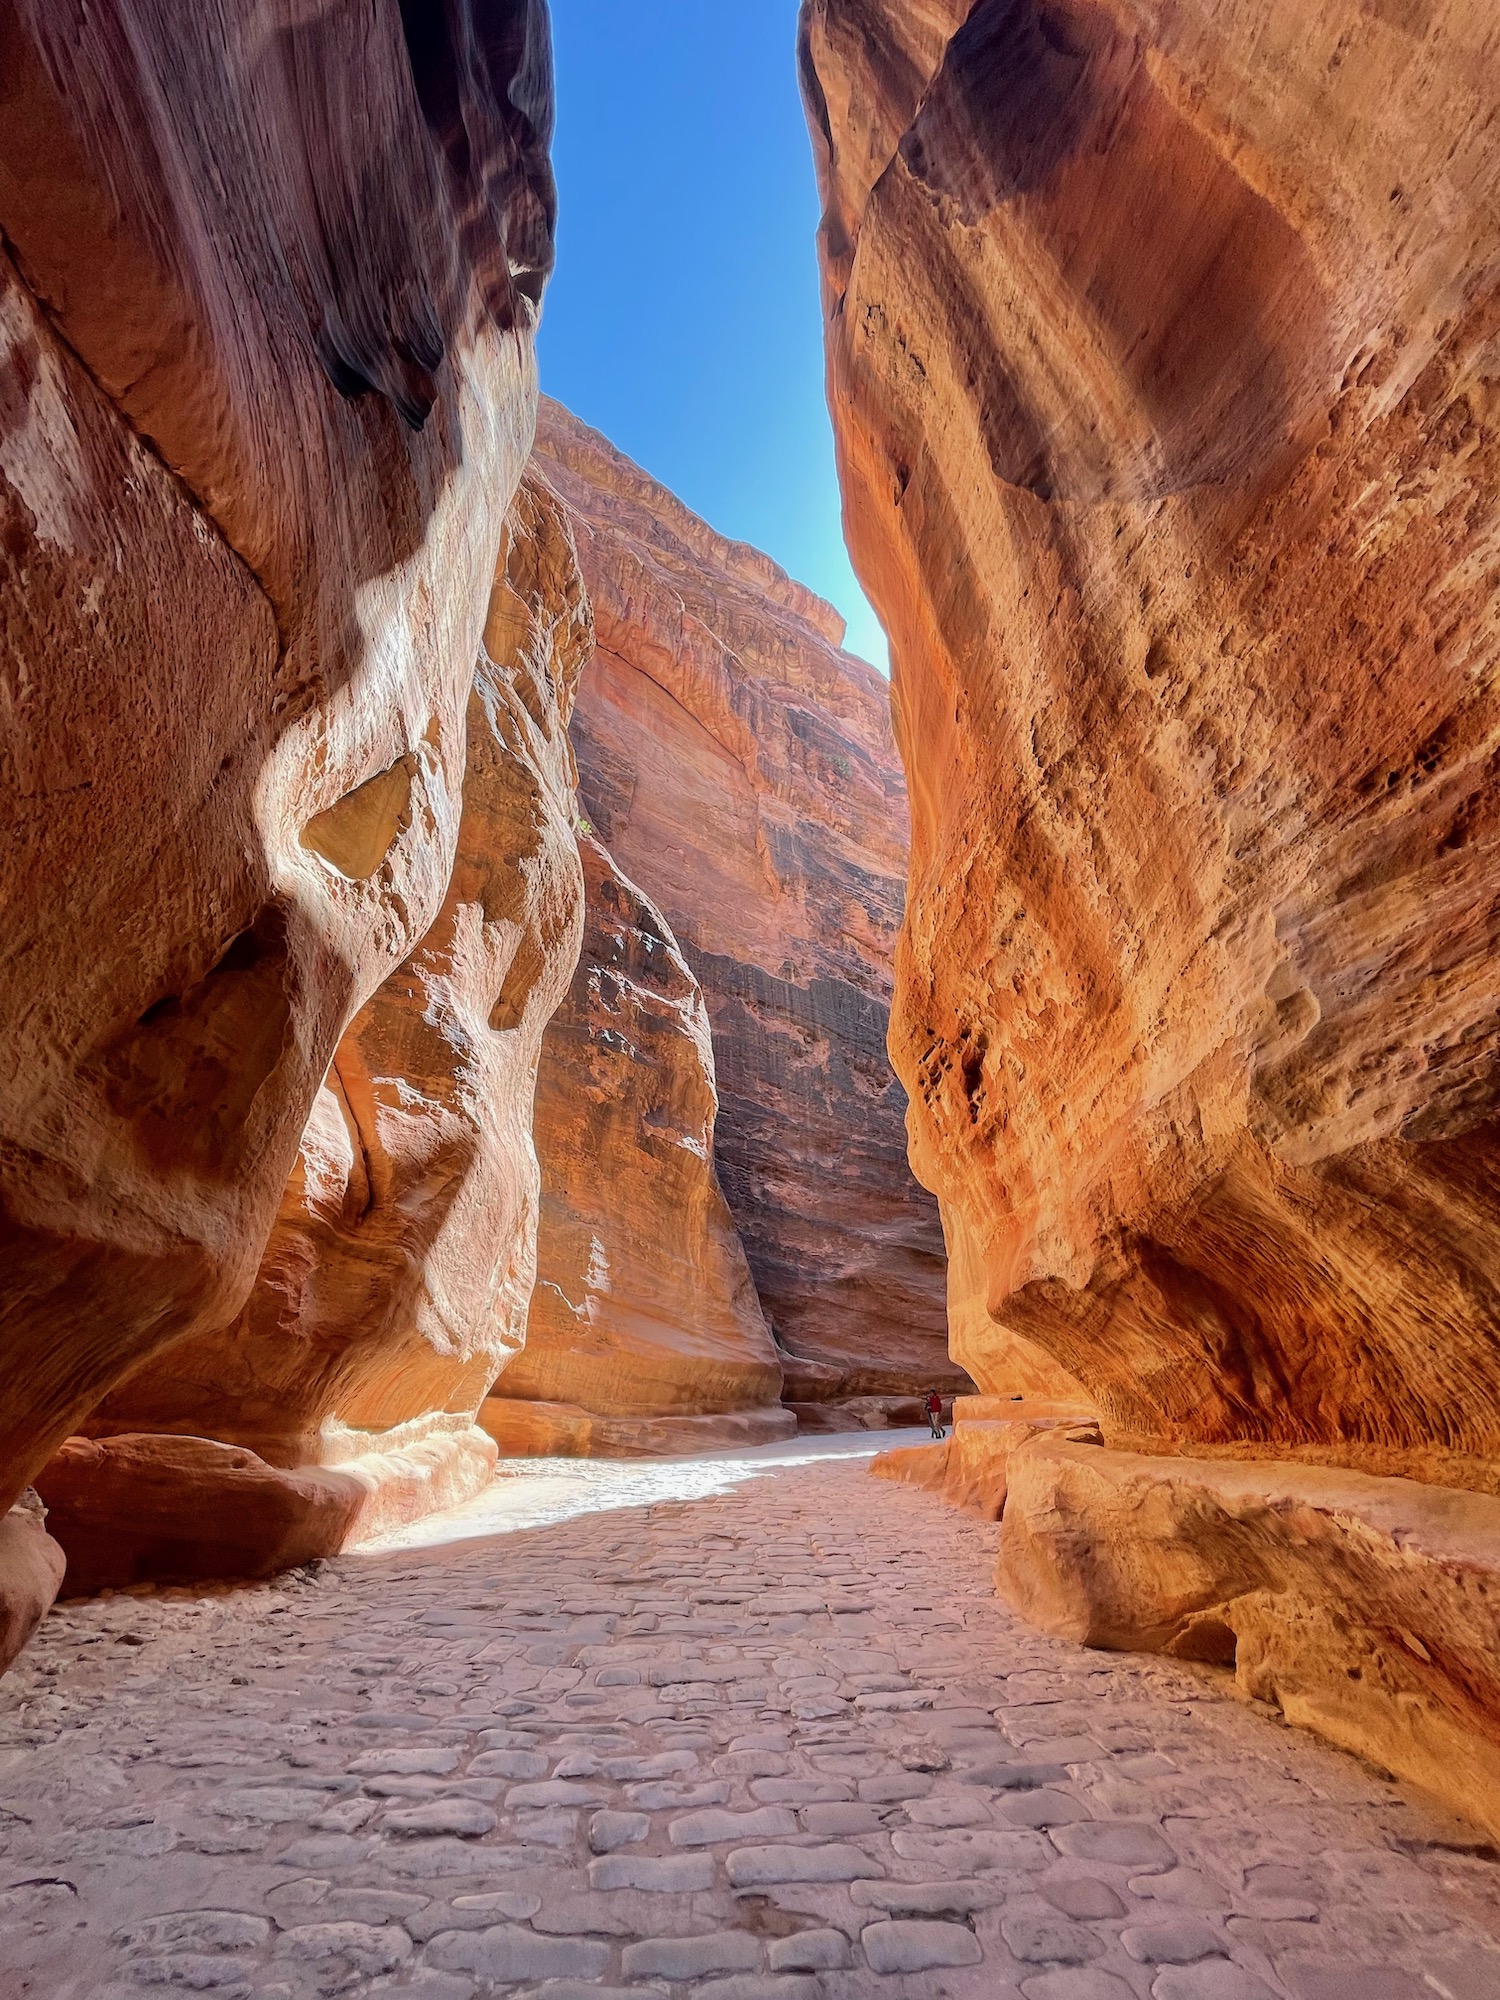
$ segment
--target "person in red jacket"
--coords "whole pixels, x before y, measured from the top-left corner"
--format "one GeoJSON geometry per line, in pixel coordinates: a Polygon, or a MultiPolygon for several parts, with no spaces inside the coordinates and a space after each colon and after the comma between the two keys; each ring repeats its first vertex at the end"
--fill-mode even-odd
{"type": "Polygon", "coordinates": [[[925,1402],[925,1407],[929,1422],[932,1437],[936,1440],[941,1440],[946,1435],[942,1420],[942,1400],[938,1391],[934,1389],[929,1392],[925,1402]]]}

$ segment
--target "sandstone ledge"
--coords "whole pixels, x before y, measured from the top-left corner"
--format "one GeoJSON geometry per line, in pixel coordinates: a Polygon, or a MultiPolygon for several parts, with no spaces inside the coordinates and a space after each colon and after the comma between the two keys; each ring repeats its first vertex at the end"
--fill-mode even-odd
{"type": "Polygon", "coordinates": [[[1314,1466],[1138,1456],[1056,1439],[1036,1438],[1008,1456],[998,1583],[1003,1593],[1028,1620],[1061,1637],[1097,1648],[1153,1651],[1231,1666],[1244,1694],[1278,1706],[1287,1718],[1429,1791],[1493,1835],[1500,1835],[1500,1499],[1400,1480],[1314,1466]]]}
{"type": "Polygon", "coordinates": [[[1075,1416],[1046,1416],[1023,1421],[972,1419],[964,1410],[965,1403],[987,1407],[999,1398],[961,1398],[955,1403],[953,1431],[941,1443],[897,1448],[876,1457],[870,1469],[876,1476],[935,1492],[950,1504],[991,1521],[1001,1520],[1007,1501],[1009,1460],[1015,1451],[1051,1430],[1077,1425],[1075,1416]]]}
{"type": "Polygon", "coordinates": [[[493,1397],[483,1403],[477,1420],[506,1457],[662,1458],[781,1442],[796,1434],[795,1416],[778,1406],[696,1415],[641,1417],[601,1415],[572,1404],[493,1397]]]}
{"type": "Polygon", "coordinates": [[[368,1450],[338,1464],[279,1469],[245,1448],[196,1437],[146,1434],[70,1439],[39,1476],[38,1489],[47,1503],[49,1523],[68,1560],[62,1595],[73,1597],[134,1583],[260,1578],[324,1557],[469,1498],[489,1482],[497,1457],[493,1442],[474,1425],[409,1440],[398,1436],[389,1450],[368,1450]]]}

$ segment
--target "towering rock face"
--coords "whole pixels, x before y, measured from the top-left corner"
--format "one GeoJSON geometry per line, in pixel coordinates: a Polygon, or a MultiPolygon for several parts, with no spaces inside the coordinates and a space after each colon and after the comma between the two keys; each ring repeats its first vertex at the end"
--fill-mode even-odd
{"type": "Polygon", "coordinates": [[[443,7],[190,8],[114,0],[82,10],[2,0],[0,140],[0,511],[0,789],[3,793],[0,1120],[0,1508],[122,1377],[179,1337],[228,1323],[243,1305],[317,1092],[345,1024],[438,916],[452,868],[464,761],[464,718],[502,524],[529,447],[535,389],[529,330],[551,252],[550,79],[543,0],[455,0],[443,7]]]}
{"type": "Polygon", "coordinates": [[[582,684],[573,729],[583,807],[620,868],[658,904],[703,990],[712,1027],[720,1105],[715,1145],[719,1172],[767,1316],[789,1353],[821,1364],[821,1391],[894,1392],[953,1373],[945,1353],[942,1240],[935,1209],[906,1168],[903,1098],[884,1051],[892,953],[904,893],[905,805],[881,678],[841,650],[837,615],[752,549],[723,540],[597,435],[545,400],[538,428],[538,455],[574,512],[583,567],[595,609],[599,648],[582,684]]]}
{"type": "Polygon", "coordinates": [[[914,1103],[915,1159],[965,1241],[973,1295],[960,1355],[989,1388],[1004,1388],[1016,1336],[1033,1343],[1094,1394],[1112,1441],[1299,1453],[1459,1483],[1494,1484],[1500,1447],[1500,1127],[1496,1123],[1497,532],[1500,528],[1500,148],[1487,85],[1498,47],[1484,6],[1049,0],[807,0],[801,58],[827,202],[823,235],[831,383],[855,558],[893,634],[898,727],[913,789],[913,870],[892,1043],[914,1103]]]}
{"type": "Polygon", "coordinates": [[[714,1172],[715,1066],[704,998],[663,917],[596,840],[581,841],[587,910],[583,950],[571,991],[546,1032],[537,1096],[536,1139],[542,1162],[542,1202],[535,1291],[524,1346],[498,1384],[501,1396],[576,1405],[588,1413],[622,1416],[713,1413],[778,1403],[783,1377],[738,1236],[714,1172]]]}
{"type": "Polygon", "coordinates": [[[468,706],[466,770],[454,876],[432,930],[350,1023],[314,1106],[249,1303],[230,1329],[181,1342],[108,1396],[89,1427],[103,1443],[71,1445],[39,1479],[55,1534],[70,1556],[69,1586],[285,1564],[287,1522],[303,1535],[297,1554],[324,1553],[383,1519],[460,1497],[489,1476],[495,1453],[472,1419],[492,1380],[523,1340],[535,1269],[539,1181],[531,1118],[541,1037],[578,960],[583,889],[574,834],[573,764],[566,731],[577,675],[592,650],[592,626],[564,510],[542,479],[528,472],[512,512],[468,706]],[[226,1547],[224,1517],[256,1512],[250,1493],[281,1510],[276,1531],[226,1547]],[[307,1468],[350,1465],[342,1478],[353,1512],[325,1505],[329,1481],[301,1478],[307,1468]],[[163,1432],[216,1441],[214,1450],[189,1452],[163,1432]],[[298,1479],[271,1481],[266,1467],[292,1469],[298,1479]]]}
{"type": "Polygon", "coordinates": [[[1493,1823],[1500,1703],[1493,1676],[1500,1478],[1500,1141],[1495,990],[1500,491],[1500,145],[1488,83],[1500,46],[1483,5],[1120,0],[804,0],[801,63],[823,180],[830,381],[855,558],[893,636],[899,734],[912,783],[914,868],[892,1028],[923,1178],[940,1193],[968,1304],[955,1320],[961,1358],[997,1393],[1040,1352],[1096,1398],[1106,1441],[1006,1438],[1001,1583],[1023,1610],[1063,1635],[1232,1664],[1245,1689],[1493,1823]]]}

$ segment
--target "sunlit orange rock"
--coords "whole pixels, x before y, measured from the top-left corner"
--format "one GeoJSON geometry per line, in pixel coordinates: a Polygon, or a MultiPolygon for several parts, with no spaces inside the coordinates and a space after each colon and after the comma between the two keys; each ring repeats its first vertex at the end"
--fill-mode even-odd
{"type": "Polygon", "coordinates": [[[525,1342],[497,1385],[500,1396],[576,1405],[599,1416],[688,1416],[779,1403],[782,1373],[740,1242],[714,1172],[715,1060],[703,996],[661,913],[592,837],[581,839],[587,917],[578,973],[545,1035],[537,1092],[535,1134],[542,1175],[537,1271],[525,1342]]]}
{"type": "Polygon", "coordinates": [[[944,1441],[892,1449],[877,1456],[869,1467],[875,1476],[936,1492],[950,1504],[989,1520],[1000,1521],[1006,1510],[1009,1462],[1013,1454],[1036,1437],[1056,1431],[1099,1440],[1092,1425],[1065,1411],[1036,1409],[1024,1417],[1017,1411],[1022,1398],[958,1397],[953,1405],[952,1428],[944,1441]]]}
{"type": "Polygon", "coordinates": [[[90,1426],[98,1441],[69,1450],[40,1476],[55,1535],[95,1585],[159,1575],[255,1573],[276,1568],[282,1545],[314,1554],[469,1493],[490,1476],[496,1451],[472,1417],[495,1376],[523,1341],[535,1267],[539,1183],[531,1117],[542,1034],[575,969],[582,926],[582,881],[574,833],[573,765],[566,730],[576,679],[592,648],[592,629],[566,514],[543,480],[528,473],[512,510],[468,707],[466,771],[454,874],[434,927],[350,1023],[319,1094],[248,1305],[228,1329],[181,1342],[106,1397],[90,1426]],[[180,1433],[212,1442],[184,1457],[181,1439],[149,1434],[180,1433]],[[267,1536],[258,1542],[251,1523],[269,1506],[267,1536]],[[232,1534],[214,1513],[239,1517],[232,1534]]]}
{"type": "Polygon", "coordinates": [[[1492,115],[1492,10],[1203,0],[1154,11],[1079,0],[806,0],[801,61],[827,207],[822,235],[830,380],[853,555],[892,636],[897,720],[912,791],[912,878],[891,1042],[913,1102],[914,1156],[970,1277],[954,1350],[984,1387],[1005,1390],[1021,1338],[1095,1399],[1111,1440],[1291,1451],[1378,1471],[1489,1486],[1500,1454],[1500,1185],[1496,730],[1500,727],[1495,551],[1500,530],[1500,132],[1492,115]]]}
{"type": "Polygon", "coordinates": [[[339,1462],[278,1466],[245,1447],[197,1436],[156,1433],[70,1438],[37,1477],[49,1524],[57,1530],[58,1570],[65,1552],[64,1598],[147,1583],[262,1578],[295,1568],[469,1498],[494,1474],[495,1446],[475,1427],[452,1433],[413,1424],[410,1436],[385,1436],[383,1450],[356,1450],[339,1462]]]}
{"type": "Polygon", "coordinates": [[[601,842],[662,912],[708,1003],[718,1080],[717,1170],[766,1314],[787,1353],[831,1364],[833,1391],[848,1395],[910,1392],[933,1377],[960,1381],[946,1357],[943,1248],[936,1211],[907,1168],[903,1097],[884,1052],[892,953],[902,905],[906,838],[904,789],[889,730],[886,683],[839,648],[843,627],[836,614],[753,549],[726,541],[596,434],[544,399],[538,434],[539,459],[572,508],[598,630],[598,651],[582,682],[573,728],[583,806],[601,842]]]}
{"type": "Polygon", "coordinates": [[[542,0],[456,0],[449,7],[169,8],[116,0],[83,9],[9,0],[0,9],[0,230],[0,651],[6,663],[0,718],[0,1016],[5,1054],[0,1069],[0,1508],[124,1375],[181,1337],[230,1323],[245,1301],[320,1084],[349,1018],[427,932],[446,895],[458,828],[466,709],[503,520],[529,448],[535,386],[530,329],[551,251],[550,76],[542,0]]]}
{"type": "Polygon", "coordinates": [[[826,201],[822,241],[831,394],[854,559],[892,635],[897,727],[912,786],[912,876],[891,1043],[912,1098],[915,1163],[943,1204],[956,1288],[955,1349],[984,1388],[1006,1393],[1038,1354],[1095,1400],[1111,1447],[1036,1438],[1006,1453],[1001,1586],[1027,1615],[1068,1638],[1232,1663],[1245,1690],[1496,1828],[1500,1733],[1494,1608],[1500,1560],[1500,1016],[1495,1012],[1500,493],[1500,170],[1490,9],[1194,0],[1167,10],[1069,0],[804,0],[801,67],[826,201]]]}

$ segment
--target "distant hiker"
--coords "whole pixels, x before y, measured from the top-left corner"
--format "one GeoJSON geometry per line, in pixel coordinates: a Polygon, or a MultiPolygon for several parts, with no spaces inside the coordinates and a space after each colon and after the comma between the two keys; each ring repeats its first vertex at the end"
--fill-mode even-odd
{"type": "Polygon", "coordinates": [[[925,1407],[933,1439],[940,1440],[945,1437],[945,1430],[942,1421],[942,1400],[939,1392],[934,1389],[929,1392],[925,1402],[925,1407]]]}

